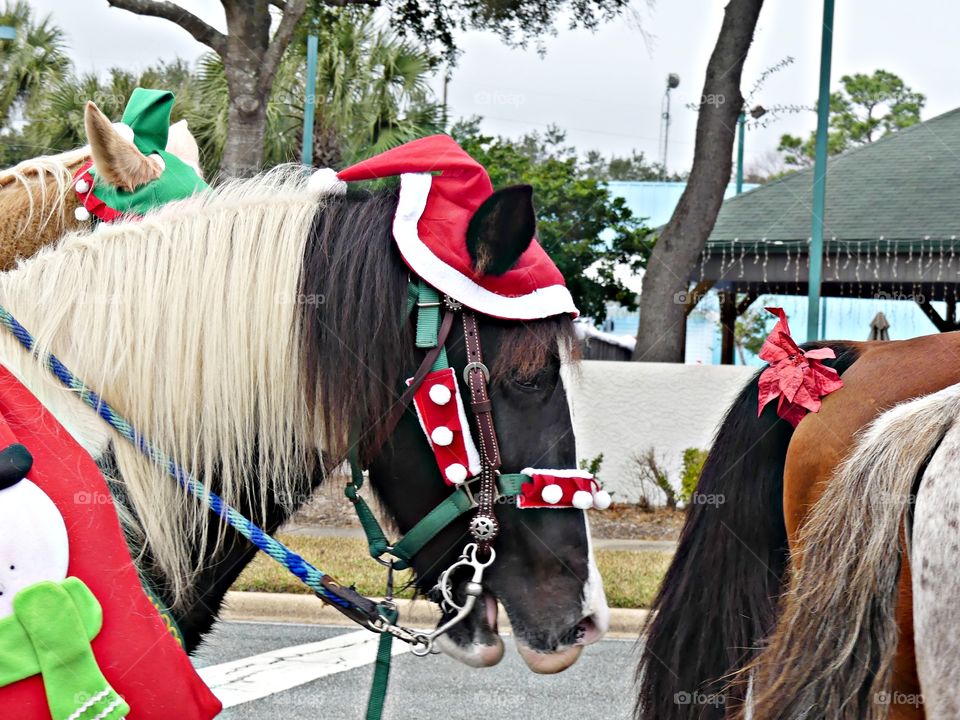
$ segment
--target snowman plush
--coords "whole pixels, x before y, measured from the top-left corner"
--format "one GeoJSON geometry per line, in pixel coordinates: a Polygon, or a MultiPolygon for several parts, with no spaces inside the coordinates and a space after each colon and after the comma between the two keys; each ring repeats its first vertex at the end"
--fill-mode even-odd
{"type": "Polygon", "coordinates": [[[100,670],[90,644],[102,627],[102,609],[96,598],[79,578],[67,576],[69,560],[69,542],[64,520],[53,501],[35,484],[25,477],[32,464],[32,456],[22,444],[12,444],[0,452],[0,687],[38,674],[42,676],[51,720],[119,720],[131,711],[124,701],[110,686],[100,670]]]}

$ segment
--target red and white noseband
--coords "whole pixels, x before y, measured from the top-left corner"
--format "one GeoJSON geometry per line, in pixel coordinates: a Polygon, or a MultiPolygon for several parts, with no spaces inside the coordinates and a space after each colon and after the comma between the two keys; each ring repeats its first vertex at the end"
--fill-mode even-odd
{"type": "MultiPolygon", "coordinates": [[[[453,367],[434,371],[427,375],[413,397],[418,419],[433,452],[442,475],[448,485],[459,486],[481,471],[479,454],[472,436],[459,390],[457,375],[453,367]]],[[[612,503],[609,493],[602,489],[591,473],[582,470],[525,468],[521,473],[529,477],[530,482],[524,482],[517,497],[517,505],[522,509],[549,508],[606,509],[612,503]]]]}

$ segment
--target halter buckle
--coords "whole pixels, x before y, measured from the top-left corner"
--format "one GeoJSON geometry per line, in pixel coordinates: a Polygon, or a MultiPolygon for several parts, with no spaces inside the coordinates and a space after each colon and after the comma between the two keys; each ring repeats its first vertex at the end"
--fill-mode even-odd
{"type": "Polygon", "coordinates": [[[489,383],[491,375],[489,370],[485,364],[481,362],[469,362],[464,368],[463,373],[463,377],[465,384],[470,385],[470,373],[475,370],[480,370],[484,377],[486,383],[489,383]]]}

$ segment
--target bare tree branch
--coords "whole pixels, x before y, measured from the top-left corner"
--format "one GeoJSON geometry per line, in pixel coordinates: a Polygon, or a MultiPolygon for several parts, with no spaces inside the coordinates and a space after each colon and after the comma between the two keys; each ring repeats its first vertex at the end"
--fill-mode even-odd
{"type": "Polygon", "coordinates": [[[140,15],[157,17],[171,21],[187,31],[198,41],[210,47],[216,52],[222,56],[226,48],[226,36],[215,29],[195,15],[174,3],[163,0],[107,0],[109,6],[131,12],[140,15]]]}
{"type": "Polygon", "coordinates": [[[282,18],[263,58],[258,84],[261,92],[268,92],[272,86],[280,61],[294,34],[296,27],[306,10],[306,0],[286,0],[282,18]]]}

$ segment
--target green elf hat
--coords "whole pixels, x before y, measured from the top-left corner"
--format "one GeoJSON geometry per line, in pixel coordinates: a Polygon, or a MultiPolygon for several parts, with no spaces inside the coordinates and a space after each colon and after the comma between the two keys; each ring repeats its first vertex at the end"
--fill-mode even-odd
{"type": "Polygon", "coordinates": [[[86,220],[92,215],[104,222],[111,222],[121,216],[140,216],[169,202],[186,198],[208,187],[195,167],[166,150],[170,123],[170,115],[175,99],[173,93],[163,90],[135,88],[124,112],[121,123],[113,125],[117,132],[135,146],[137,150],[157,164],[162,170],[158,177],[132,190],[125,190],[110,184],[99,174],[92,161],[84,165],[74,177],[75,189],[81,204],[76,213],[78,220],[86,220]]]}

